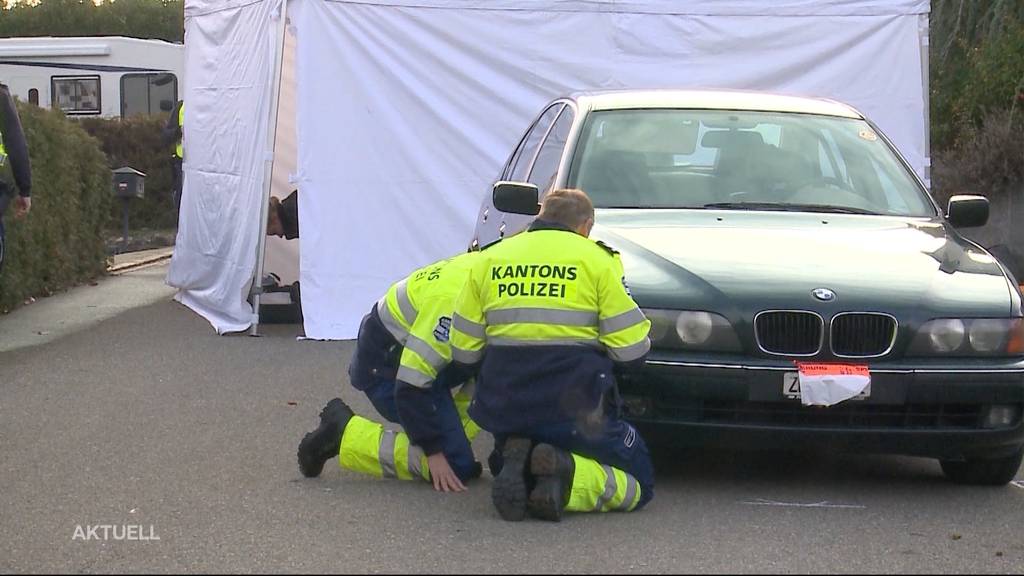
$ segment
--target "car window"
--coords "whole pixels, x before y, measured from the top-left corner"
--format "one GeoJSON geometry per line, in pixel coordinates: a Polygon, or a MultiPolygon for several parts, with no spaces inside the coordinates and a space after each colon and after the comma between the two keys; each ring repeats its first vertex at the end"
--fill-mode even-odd
{"type": "Polygon", "coordinates": [[[678,109],[592,111],[584,122],[570,165],[566,185],[586,190],[598,208],[687,208],[726,207],[732,209],[831,211],[926,217],[938,215],[925,190],[885,139],[881,138],[865,120],[795,113],[678,109]]]}
{"type": "Polygon", "coordinates": [[[890,177],[876,160],[871,159],[871,165],[878,179],[882,191],[885,195],[889,203],[901,210],[907,210],[908,208],[900,195],[896,186],[890,177]]]}
{"type": "Polygon", "coordinates": [[[574,118],[574,113],[571,107],[566,106],[559,115],[541,147],[527,181],[537,186],[541,194],[547,193],[552,185],[556,176],[558,167],[574,118]]]}
{"type": "Polygon", "coordinates": [[[509,166],[509,170],[504,179],[521,182],[525,181],[531,164],[541,140],[565,104],[560,102],[549,107],[534,124],[522,141],[509,166]]]}

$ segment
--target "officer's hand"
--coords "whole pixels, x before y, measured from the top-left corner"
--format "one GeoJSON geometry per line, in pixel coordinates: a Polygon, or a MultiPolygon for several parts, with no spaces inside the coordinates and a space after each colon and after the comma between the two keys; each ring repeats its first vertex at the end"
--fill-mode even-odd
{"type": "Polygon", "coordinates": [[[15,218],[21,218],[26,216],[31,209],[31,197],[27,197],[17,196],[15,200],[15,218]]]}
{"type": "Polygon", "coordinates": [[[467,490],[465,486],[451,468],[442,451],[427,457],[428,464],[431,475],[434,488],[436,491],[451,492],[459,492],[467,490]]]}

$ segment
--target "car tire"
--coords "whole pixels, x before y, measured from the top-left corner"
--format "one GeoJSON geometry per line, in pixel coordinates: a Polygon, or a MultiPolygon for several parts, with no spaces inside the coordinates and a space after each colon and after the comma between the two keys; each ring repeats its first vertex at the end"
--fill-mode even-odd
{"type": "Polygon", "coordinates": [[[1024,447],[1012,455],[999,458],[980,458],[963,461],[940,460],[941,467],[947,478],[956,483],[970,485],[1005,485],[1014,479],[1024,457],[1024,447]]]}

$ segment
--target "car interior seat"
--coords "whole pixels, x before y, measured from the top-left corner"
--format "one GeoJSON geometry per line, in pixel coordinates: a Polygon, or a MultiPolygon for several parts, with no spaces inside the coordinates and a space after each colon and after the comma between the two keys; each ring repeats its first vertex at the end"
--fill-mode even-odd
{"type": "Polygon", "coordinates": [[[717,183],[718,201],[724,202],[737,201],[759,201],[760,186],[759,161],[766,145],[760,133],[751,131],[729,130],[708,131],[702,138],[701,143],[703,147],[719,149],[714,172],[717,183]]]}
{"type": "Polygon", "coordinates": [[[621,150],[608,149],[596,151],[589,159],[578,184],[591,198],[597,206],[638,206],[650,204],[649,198],[654,187],[644,155],[639,152],[621,150]]]}

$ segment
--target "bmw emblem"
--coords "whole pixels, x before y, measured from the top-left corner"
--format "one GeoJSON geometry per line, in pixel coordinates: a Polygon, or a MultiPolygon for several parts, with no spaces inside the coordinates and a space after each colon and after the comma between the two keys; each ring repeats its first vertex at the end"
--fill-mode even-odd
{"type": "Polygon", "coordinates": [[[813,297],[818,300],[824,302],[830,302],[836,299],[836,295],[834,291],[826,288],[818,288],[812,291],[813,297]]]}

